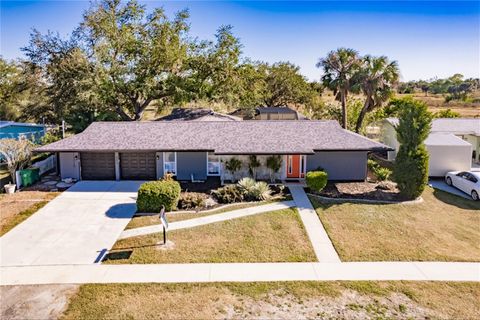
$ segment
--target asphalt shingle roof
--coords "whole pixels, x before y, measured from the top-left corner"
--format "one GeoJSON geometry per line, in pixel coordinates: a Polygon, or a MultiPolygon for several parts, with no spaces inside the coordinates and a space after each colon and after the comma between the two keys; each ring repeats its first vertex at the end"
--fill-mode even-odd
{"type": "Polygon", "coordinates": [[[36,149],[40,152],[73,151],[132,151],[136,150],[153,151],[189,151],[204,150],[213,151],[218,154],[303,154],[312,153],[316,150],[387,150],[391,148],[349,131],[342,129],[336,121],[271,121],[253,120],[251,121],[237,121],[209,122],[187,121],[121,122],[97,122],[92,124],[82,133],[36,149]]]}

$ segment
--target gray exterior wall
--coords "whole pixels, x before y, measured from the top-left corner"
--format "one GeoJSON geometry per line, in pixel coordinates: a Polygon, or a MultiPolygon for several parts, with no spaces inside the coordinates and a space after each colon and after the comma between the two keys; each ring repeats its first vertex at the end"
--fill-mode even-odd
{"type": "Polygon", "coordinates": [[[178,180],[191,180],[191,174],[193,174],[196,180],[207,180],[207,156],[206,152],[177,152],[177,174],[176,176],[178,180]]]}
{"type": "Polygon", "coordinates": [[[321,152],[317,152],[313,155],[307,155],[307,171],[311,171],[315,170],[319,167],[322,167],[328,174],[328,180],[365,180],[367,175],[367,152],[361,151],[337,151],[327,152],[323,151],[321,152]]]}

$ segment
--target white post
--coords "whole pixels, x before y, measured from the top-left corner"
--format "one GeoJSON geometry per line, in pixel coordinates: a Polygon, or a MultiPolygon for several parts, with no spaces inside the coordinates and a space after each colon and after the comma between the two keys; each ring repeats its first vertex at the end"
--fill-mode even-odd
{"type": "Polygon", "coordinates": [[[120,167],[120,160],[119,153],[117,152],[115,152],[115,178],[117,181],[120,180],[120,174],[121,176],[120,167]]]}
{"type": "Polygon", "coordinates": [[[66,138],[65,137],[65,122],[66,121],[62,120],[62,139],[66,138]]]}

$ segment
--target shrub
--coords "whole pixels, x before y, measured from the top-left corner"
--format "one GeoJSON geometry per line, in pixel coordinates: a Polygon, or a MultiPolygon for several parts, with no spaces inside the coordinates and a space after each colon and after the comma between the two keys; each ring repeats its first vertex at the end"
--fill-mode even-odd
{"type": "Polygon", "coordinates": [[[257,182],[253,179],[247,177],[240,180],[237,184],[239,191],[243,193],[243,198],[248,201],[256,201],[267,200],[271,198],[272,191],[266,182],[257,182]]]}
{"type": "Polygon", "coordinates": [[[318,192],[319,192],[324,189],[326,185],[328,180],[328,176],[326,172],[322,171],[311,171],[306,174],[306,178],[305,178],[307,186],[312,190],[318,192]]]}
{"type": "Polygon", "coordinates": [[[241,191],[239,189],[237,185],[227,185],[223,187],[216,190],[212,191],[212,195],[216,198],[219,203],[230,203],[241,202],[243,199],[243,195],[241,191]]]}
{"type": "Polygon", "coordinates": [[[248,162],[249,171],[250,175],[254,178],[252,179],[256,179],[256,174],[257,168],[261,166],[261,164],[259,160],[257,159],[256,155],[250,155],[249,158],[249,164],[248,162]]]}
{"type": "Polygon", "coordinates": [[[252,191],[251,196],[253,200],[260,201],[269,200],[272,196],[272,191],[271,189],[266,182],[261,181],[256,183],[255,184],[252,191]]]}
{"type": "Polygon", "coordinates": [[[381,167],[377,167],[379,168],[374,169],[374,173],[379,181],[383,181],[388,180],[392,172],[392,171],[387,168],[381,167]]]}
{"type": "Polygon", "coordinates": [[[396,157],[393,173],[393,177],[401,194],[408,199],[414,199],[421,195],[428,180],[428,165],[429,157],[424,142],[429,134],[431,127],[432,115],[428,110],[426,104],[412,99],[404,99],[404,105],[399,114],[399,123],[396,129],[397,135],[397,139],[400,143],[400,147],[396,157]]]}
{"type": "Polygon", "coordinates": [[[256,182],[254,179],[247,177],[243,177],[237,184],[237,185],[239,189],[244,195],[248,195],[252,193],[255,186],[256,182]]]}
{"type": "Polygon", "coordinates": [[[281,156],[277,155],[271,155],[273,156],[269,156],[266,160],[266,165],[270,170],[270,179],[272,183],[275,181],[275,177],[278,172],[281,168],[282,164],[282,160],[281,156]]]}
{"type": "Polygon", "coordinates": [[[186,192],[181,194],[179,199],[178,206],[180,209],[187,210],[204,208],[206,205],[206,196],[203,194],[199,193],[187,192],[186,192]]]}
{"type": "Polygon", "coordinates": [[[371,170],[375,175],[379,181],[383,181],[388,180],[392,172],[390,169],[380,166],[376,161],[369,159],[368,159],[367,163],[369,170],[371,170]]]}
{"type": "Polygon", "coordinates": [[[368,169],[372,171],[373,173],[379,166],[379,164],[375,161],[371,159],[368,159],[367,162],[368,169]]]}
{"type": "Polygon", "coordinates": [[[180,184],[176,181],[172,180],[160,180],[158,181],[153,181],[147,182],[141,185],[138,192],[137,207],[138,212],[160,212],[164,205],[166,211],[176,210],[181,190],[180,184]]]}

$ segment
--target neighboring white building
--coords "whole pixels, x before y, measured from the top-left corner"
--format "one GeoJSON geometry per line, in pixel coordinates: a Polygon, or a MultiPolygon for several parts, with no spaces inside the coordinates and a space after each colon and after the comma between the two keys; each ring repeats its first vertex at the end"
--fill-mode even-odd
{"type": "Polygon", "coordinates": [[[425,144],[430,157],[429,166],[429,176],[436,177],[444,176],[448,171],[469,171],[471,168],[472,145],[451,133],[431,133],[425,141],[425,144]]]}
{"type": "MultiPolygon", "coordinates": [[[[430,155],[429,176],[443,176],[447,171],[466,170],[470,170],[473,162],[480,162],[480,119],[448,118],[433,119],[431,133],[425,142],[425,144],[430,155]]],[[[388,151],[388,160],[394,160],[399,147],[399,143],[396,137],[396,132],[395,128],[399,122],[397,118],[386,118],[381,125],[380,142],[381,142],[395,149],[395,151],[388,151]]]]}

